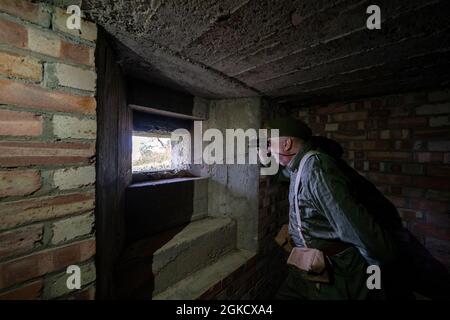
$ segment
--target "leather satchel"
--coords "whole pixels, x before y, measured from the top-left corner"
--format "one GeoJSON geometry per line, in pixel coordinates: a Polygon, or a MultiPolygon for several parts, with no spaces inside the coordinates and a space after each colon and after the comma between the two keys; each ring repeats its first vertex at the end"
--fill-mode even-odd
{"type": "Polygon", "coordinates": [[[292,243],[292,241],[290,237],[287,224],[284,224],[280,230],[275,238],[275,242],[281,247],[283,248],[285,252],[290,253],[293,248],[292,243]]]}
{"type": "Polygon", "coordinates": [[[326,283],[330,283],[330,275],[327,267],[326,258],[323,252],[317,249],[311,248],[306,248],[294,247],[292,250],[287,262],[288,264],[293,266],[303,272],[303,278],[310,281],[317,282],[326,283]]]}

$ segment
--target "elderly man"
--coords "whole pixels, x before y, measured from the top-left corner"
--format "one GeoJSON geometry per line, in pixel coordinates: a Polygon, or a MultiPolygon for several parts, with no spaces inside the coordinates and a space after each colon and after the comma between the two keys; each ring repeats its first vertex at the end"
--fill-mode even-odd
{"type": "Polygon", "coordinates": [[[284,168],[283,174],[290,179],[289,201],[290,205],[289,222],[289,233],[294,247],[288,260],[289,272],[286,280],[279,290],[278,299],[360,299],[383,298],[413,298],[413,290],[431,298],[448,298],[449,276],[445,268],[438,262],[402,227],[401,220],[395,208],[372,184],[341,160],[342,148],[334,141],[324,138],[312,136],[311,129],[301,121],[289,118],[281,118],[270,121],[266,127],[270,129],[279,129],[280,139],[269,139],[268,150],[284,168]],[[380,266],[382,285],[380,290],[369,290],[367,283],[369,265],[380,266]]]}

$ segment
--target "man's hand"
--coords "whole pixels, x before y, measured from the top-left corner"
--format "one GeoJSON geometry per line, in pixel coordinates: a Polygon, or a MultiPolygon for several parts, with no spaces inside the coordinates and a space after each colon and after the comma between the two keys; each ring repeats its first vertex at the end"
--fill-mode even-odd
{"type": "Polygon", "coordinates": [[[286,224],[284,224],[275,238],[275,242],[280,246],[287,252],[290,253],[293,247],[291,243],[291,238],[288,231],[288,225],[286,224]]]}

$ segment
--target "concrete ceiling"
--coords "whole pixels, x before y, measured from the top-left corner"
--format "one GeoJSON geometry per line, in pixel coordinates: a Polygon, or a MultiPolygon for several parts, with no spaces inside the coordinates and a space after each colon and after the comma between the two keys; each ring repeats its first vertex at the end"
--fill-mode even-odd
{"type": "Polygon", "coordinates": [[[215,98],[264,95],[281,102],[310,103],[341,100],[428,87],[446,86],[450,84],[449,52],[450,48],[449,25],[450,0],[379,0],[375,2],[381,7],[382,30],[367,30],[366,25],[366,8],[375,1],[323,0],[279,1],[253,0],[83,0],[84,13],[92,20],[101,25],[118,40],[119,59],[126,73],[202,97],[215,98]]]}

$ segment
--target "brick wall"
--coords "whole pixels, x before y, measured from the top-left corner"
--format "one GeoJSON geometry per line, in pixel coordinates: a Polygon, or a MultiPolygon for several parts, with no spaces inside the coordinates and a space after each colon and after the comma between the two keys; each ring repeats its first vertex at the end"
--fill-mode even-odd
{"type": "Polygon", "coordinates": [[[410,229],[440,261],[450,268],[450,112],[450,90],[435,91],[386,96],[370,99],[316,106],[293,108],[293,115],[309,123],[315,134],[327,136],[341,143],[345,150],[344,157],[352,166],[376,185],[397,207],[406,227],[410,229]]]}
{"type": "Polygon", "coordinates": [[[88,299],[93,298],[95,277],[94,205],[96,117],[94,53],[97,29],[94,24],[82,21],[81,32],[65,29],[66,15],[63,10],[48,5],[19,0],[0,0],[0,299],[61,298],[88,299]],[[82,273],[82,289],[77,291],[69,291],[66,286],[66,267],[72,264],[80,265],[82,273]]]}

